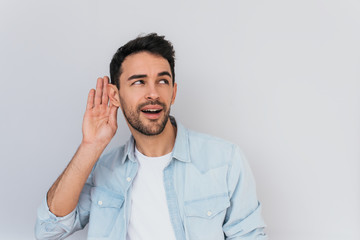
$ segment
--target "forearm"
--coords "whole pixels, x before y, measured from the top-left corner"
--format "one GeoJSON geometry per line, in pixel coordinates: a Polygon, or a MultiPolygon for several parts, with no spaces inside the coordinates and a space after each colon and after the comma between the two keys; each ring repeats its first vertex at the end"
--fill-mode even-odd
{"type": "Polygon", "coordinates": [[[89,176],[94,165],[104,150],[106,146],[100,145],[94,145],[90,144],[82,143],[77,150],[74,156],[62,174],[58,178],[47,193],[47,203],[51,212],[57,216],[64,216],[68,214],[74,210],[78,202],[80,194],[88,177],[89,176]]]}

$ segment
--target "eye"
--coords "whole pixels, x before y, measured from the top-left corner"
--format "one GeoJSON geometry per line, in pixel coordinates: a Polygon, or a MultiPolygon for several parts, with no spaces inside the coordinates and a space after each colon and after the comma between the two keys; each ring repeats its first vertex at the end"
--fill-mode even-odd
{"type": "Polygon", "coordinates": [[[166,79],[162,79],[158,82],[161,84],[169,84],[169,81],[166,79]]]}
{"type": "Polygon", "coordinates": [[[131,85],[139,85],[144,84],[144,81],[142,80],[136,80],[138,81],[134,81],[131,85]]]}

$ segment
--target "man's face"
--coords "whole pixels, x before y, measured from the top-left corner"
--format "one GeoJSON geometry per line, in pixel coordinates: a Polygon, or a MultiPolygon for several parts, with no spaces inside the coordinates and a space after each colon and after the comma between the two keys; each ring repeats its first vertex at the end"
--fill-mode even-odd
{"type": "Polygon", "coordinates": [[[131,127],[143,134],[148,136],[157,135],[161,133],[165,127],[168,121],[170,112],[170,107],[174,102],[176,94],[176,82],[173,87],[170,65],[167,60],[162,57],[146,52],[141,52],[127,56],[122,64],[122,73],[120,77],[120,87],[119,91],[121,108],[126,119],[131,127]]]}

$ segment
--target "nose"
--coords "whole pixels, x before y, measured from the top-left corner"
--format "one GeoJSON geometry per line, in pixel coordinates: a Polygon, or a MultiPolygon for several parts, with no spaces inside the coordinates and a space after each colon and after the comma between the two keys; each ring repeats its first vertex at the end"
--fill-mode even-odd
{"type": "Polygon", "coordinates": [[[154,100],[159,98],[159,94],[157,90],[155,85],[153,84],[149,84],[147,90],[147,92],[145,98],[148,100],[154,100]]]}

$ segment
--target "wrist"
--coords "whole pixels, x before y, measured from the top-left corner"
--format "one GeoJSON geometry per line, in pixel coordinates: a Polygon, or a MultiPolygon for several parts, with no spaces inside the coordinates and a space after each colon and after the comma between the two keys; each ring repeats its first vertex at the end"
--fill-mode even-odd
{"type": "Polygon", "coordinates": [[[90,141],[83,138],[80,144],[80,146],[84,146],[83,147],[96,149],[107,148],[105,147],[109,144],[108,143],[107,141],[103,142],[105,141],[90,141]]]}
{"type": "Polygon", "coordinates": [[[92,152],[94,154],[99,155],[95,153],[99,153],[101,156],[101,154],[105,149],[107,145],[106,143],[105,143],[87,142],[83,140],[82,141],[80,144],[79,149],[86,150],[88,152],[92,152]]]}
{"type": "Polygon", "coordinates": [[[80,171],[85,171],[87,175],[91,169],[96,162],[99,158],[105,149],[106,145],[91,143],[84,142],[82,141],[77,150],[71,162],[73,167],[74,166],[80,171]]]}

